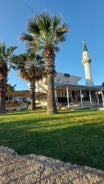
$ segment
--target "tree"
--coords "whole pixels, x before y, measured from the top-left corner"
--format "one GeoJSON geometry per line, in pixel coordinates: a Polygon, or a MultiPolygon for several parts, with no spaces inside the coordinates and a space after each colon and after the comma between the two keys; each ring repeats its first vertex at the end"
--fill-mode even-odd
{"type": "Polygon", "coordinates": [[[13,55],[13,63],[15,63],[16,69],[19,70],[19,73],[21,77],[27,81],[29,81],[30,85],[31,93],[31,110],[34,110],[36,108],[35,97],[35,82],[41,79],[42,79],[43,74],[44,64],[43,58],[39,55],[33,54],[25,53],[14,57],[13,55]]]}
{"type": "Polygon", "coordinates": [[[54,77],[56,73],[55,68],[55,51],[57,51],[60,49],[56,46],[60,43],[64,41],[65,41],[65,34],[68,30],[68,28],[61,20],[61,16],[58,15],[54,16],[47,14],[49,13],[44,12],[43,13],[35,15],[33,19],[34,20],[29,21],[27,27],[27,29],[28,33],[22,33],[21,38],[19,38],[23,41],[26,41],[26,47],[30,49],[32,52],[37,49],[40,50],[42,49],[43,53],[43,56],[45,60],[45,74],[47,78],[48,91],[47,98],[47,112],[51,114],[57,113],[57,109],[55,100],[54,87],[54,77]]]}
{"type": "Polygon", "coordinates": [[[104,87],[104,83],[103,81],[101,86],[104,87]]]}
{"type": "Polygon", "coordinates": [[[0,43],[0,113],[4,113],[5,111],[5,104],[6,94],[7,82],[8,72],[12,67],[13,69],[13,66],[11,62],[11,58],[13,51],[18,47],[14,46],[6,47],[5,43],[3,42],[4,43],[0,43]]]}
{"type": "Polygon", "coordinates": [[[102,82],[101,88],[104,95],[104,82],[102,82]]]}
{"type": "Polygon", "coordinates": [[[16,84],[12,86],[11,84],[7,84],[7,88],[6,86],[7,90],[7,92],[11,92],[15,91],[16,84]]]}

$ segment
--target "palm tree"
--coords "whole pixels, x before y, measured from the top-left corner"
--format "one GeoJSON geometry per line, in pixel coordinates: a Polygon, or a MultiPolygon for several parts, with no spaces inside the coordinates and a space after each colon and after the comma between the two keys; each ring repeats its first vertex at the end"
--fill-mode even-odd
{"type": "Polygon", "coordinates": [[[104,82],[102,82],[101,88],[104,95],[104,82]]]}
{"type": "Polygon", "coordinates": [[[11,63],[11,58],[13,51],[18,47],[14,46],[6,47],[5,43],[3,42],[4,43],[0,43],[0,113],[4,113],[5,111],[5,104],[6,92],[7,82],[8,72],[12,66],[13,69],[13,65],[11,63]]]}
{"type": "Polygon", "coordinates": [[[17,71],[18,69],[19,71],[19,73],[21,77],[27,81],[29,81],[30,85],[31,93],[31,110],[34,110],[36,108],[35,97],[35,82],[41,79],[42,79],[43,74],[44,64],[43,58],[39,55],[32,54],[26,53],[22,54],[21,54],[17,56],[13,56],[13,61],[11,62],[15,63],[17,71]]]}
{"type": "Polygon", "coordinates": [[[28,33],[22,33],[21,38],[19,38],[23,41],[26,41],[26,47],[28,47],[33,53],[33,51],[38,49],[38,50],[42,49],[43,53],[43,56],[45,60],[45,72],[47,79],[48,91],[47,98],[48,96],[47,107],[47,112],[51,114],[57,113],[57,109],[55,101],[54,86],[54,77],[56,73],[55,68],[55,51],[57,51],[59,50],[57,46],[60,43],[64,41],[65,41],[65,34],[68,30],[68,28],[61,20],[61,16],[57,15],[56,16],[52,16],[45,12],[43,12],[43,13],[35,15],[33,19],[34,20],[29,21],[27,27],[27,29],[28,33]]]}
{"type": "Polygon", "coordinates": [[[102,87],[104,87],[104,82],[102,82],[102,87]]]}
{"type": "Polygon", "coordinates": [[[7,84],[7,92],[14,91],[15,91],[16,84],[12,86],[11,84],[7,84]]]}

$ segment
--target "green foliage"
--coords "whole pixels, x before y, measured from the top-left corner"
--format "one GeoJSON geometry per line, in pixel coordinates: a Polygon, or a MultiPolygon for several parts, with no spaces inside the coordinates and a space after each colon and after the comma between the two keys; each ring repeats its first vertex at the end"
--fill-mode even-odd
{"type": "Polygon", "coordinates": [[[11,59],[13,51],[18,47],[14,46],[7,47],[5,43],[4,42],[0,42],[0,75],[2,75],[1,79],[2,78],[6,75],[5,74],[7,75],[9,70],[12,68],[14,69],[14,67],[12,63],[11,64],[11,59]]]}
{"type": "Polygon", "coordinates": [[[57,45],[62,42],[65,41],[65,33],[67,33],[68,29],[68,27],[63,23],[60,15],[56,15],[54,16],[50,14],[47,12],[43,12],[39,14],[35,14],[32,20],[29,20],[27,27],[28,34],[23,32],[20,39],[26,43],[26,47],[28,48],[30,52],[41,52],[42,49],[42,51],[43,57],[45,61],[45,71],[44,73],[47,78],[48,89],[47,96],[47,112],[50,113],[57,113],[56,103],[55,103],[54,84],[54,79],[53,79],[56,73],[55,70],[55,53],[53,53],[59,50],[59,49],[57,45]]]}
{"type": "Polygon", "coordinates": [[[12,86],[11,84],[7,84],[7,92],[11,91],[15,91],[16,84],[12,86]]]}
{"type": "Polygon", "coordinates": [[[26,111],[12,112],[2,116],[0,116],[0,145],[8,146],[16,150],[20,154],[26,154],[33,153],[39,155],[43,155],[51,157],[62,160],[66,162],[70,162],[76,164],[89,166],[104,169],[104,112],[102,111],[87,110],[71,111],[61,111],[57,114],[51,115],[46,114],[46,112],[42,110],[35,111],[26,111]]]}
{"type": "Polygon", "coordinates": [[[102,82],[102,87],[104,87],[104,82],[102,82]]]}
{"type": "Polygon", "coordinates": [[[44,66],[44,62],[43,59],[39,54],[31,53],[30,54],[29,49],[27,53],[24,53],[19,55],[13,56],[12,61],[12,62],[15,66],[15,67],[19,72],[20,76],[24,79],[30,82],[30,81],[34,79],[34,80],[38,80],[42,78],[42,76],[45,64],[44,66]]]}
{"type": "Polygon", "coordinates": [[[63,23],[60,15],[54,15],[54,16],[46,12],[42,12],[41,14],[36,14],[33,18],[33,19],[28,22],[27,27],[28,34],[26,33],[22,33],[21,38],[19,38],[23,41],[26,41],[26,44],[27,48],[33,48],[34,46],[35,50],[38,46],[38,49],[44,49],[44,45],[47,44],[51,44],[56,52],[57,51],[58,51],[57,43],[58,44],[64,41],[65,41],[65,33],[67,33],[68,29],[68,25],[67,27],[65,23],[63,23]]]}
{"type": "Polygon", "coordinates": [[[0,113],[5,113],[5,99],[6,91],[7,83],[8,75],[8,71],[12,68],[14,68],[13,64],[11,62],[11,58],[13,51],[18,47],[14,46],[7,47],[5,43],[4,42],[0,42],[0,113]]]}
{"type": "Polygon", "coordinates": [[[4,42],[0,42],[0,62],[7,62],[5,63],[9,62],[11,56],[13,52],[13,51],[18,47],[14,46],[7,47],[5,43],[4,42]]]}

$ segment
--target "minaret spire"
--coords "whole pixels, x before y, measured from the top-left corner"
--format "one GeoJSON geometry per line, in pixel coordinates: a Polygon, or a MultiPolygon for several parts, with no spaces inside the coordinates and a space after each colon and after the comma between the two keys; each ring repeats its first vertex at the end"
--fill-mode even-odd
{"type": "Polygon", "coordinates": [[[92,80],[91,71],[90,65],[91,59],[89,56],[87,47],[84,41],[83,40],[82,53],[82,62],[84,66],[85,73],[86,83],[87,86],[93,86],[94,85],[92,80]]]}
{"type": "Polygon", "coordinates": [[[88,51],[87,47],[85,43],[85,41],[83,41],[83,51],[88,51]]]}

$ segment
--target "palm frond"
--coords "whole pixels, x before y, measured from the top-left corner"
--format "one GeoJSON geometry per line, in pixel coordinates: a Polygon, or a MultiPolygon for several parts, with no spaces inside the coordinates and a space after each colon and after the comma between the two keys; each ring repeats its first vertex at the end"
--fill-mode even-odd
{"type": "Polygon", "coordinates": [[[32,33],[31,34],[36,36],[36,37],[40,34],[40,30],[38,26],[35,22],[28,22],[28,32],[32,33]]]}
{"type": "Polygon", "coordinates": [[[60,24],[58,27],[56,32],[58,33],[62,33],[63,34],[67,32],[68,31],[68,27],[64,24],[60,24]]]}
{"type": "Polygon", "coordinates": [[[17,47],[18,46],[11,46],[7,48],[7,55],[10,56],[11,56],[11,55],[13,52],[17,47]]]}
{"type": "Polygon", "coordinates": [[[52,26],[51,26],[54,31],[57,30],[57,27],[60,23],[60,16],[56,15],[57,16],[53,16],[52,21],[52,26]]]}
{"type": "Polygon", "coordinates": [[[0,55],[5,55],[6,53],[6,45],[3,41],[1,44],[0,42],[0,55]]]}
{"type": "Polygon", "coordinates": [[[1,43],[0,44],[0,61],[1,65],[7,64],[6,65],[9,71],[11,67],[13,68],[11,63],[11,59],[13,51],[18,47],[14,46],[7,47],[5,43],[3,42],[1,43]]]}
{"type": "Polygon", "coordinates": [[[56,16],[51,15],[46,12],[42,12],[41,14],[36,14],[33,19],[34,20],[30,20],[27,25],[28,34],[24,33],[23,32],[20,39],[23,41],[26,41],[26,48],[31,52],[37,52],[41,50],[42,48],[44,51],[44,45],[49,44],[53,45],[55,47],[54,50],[54,51],[58,51],[57,44],[62,42],[65,41],[65,32],[66,34],[68,30],[68,26],[64,23],[62,23],[60,15],[54,15],[56,16]]]}
{"type": "Polygon", "coordinates": [[[33,38],[30,34],[22,33],[20,39],[20,40],[25,41],[33,41],[33,38]]]}
{"type": "Polygon", "coordinates": [[[50,30],[51,24],[51,19],[49,15],[45,12],[41,13],[43,14],[40,14],[38,21],[38,25],[39,25],[41,32],[43,29],[43,33],[45,31],[47,34],[50,30]]]}

